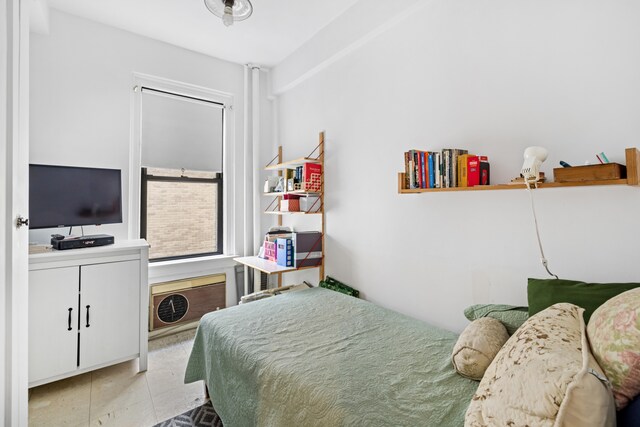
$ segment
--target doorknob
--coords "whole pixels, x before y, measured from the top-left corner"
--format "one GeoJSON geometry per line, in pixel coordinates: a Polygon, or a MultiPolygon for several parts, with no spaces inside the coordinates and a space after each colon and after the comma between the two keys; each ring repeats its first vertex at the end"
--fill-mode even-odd
{"type": "Polygon", "coordinates": [[[29,224],[29,219],[27,218],[23,218],[23,217],[19,215],[16,219],[16,227],[19,228],[23,226],[28,226],[29,224]]]}

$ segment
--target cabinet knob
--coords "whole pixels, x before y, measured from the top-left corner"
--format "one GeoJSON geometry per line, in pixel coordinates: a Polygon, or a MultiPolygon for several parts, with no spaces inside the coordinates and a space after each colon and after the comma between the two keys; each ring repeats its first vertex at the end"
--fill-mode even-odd
{"type": "Polygon", "coordinates": [[[86,326],[87,328],[90,327],[90,315],[89,308],[90,310],[90,305],[86,305],[86,326]]]}
{"type": "Polygon", "coordinates": [[[72,329],[71,325],[72,319],[72,308],[68,308],[68,329],[66,330],[71,331],[72,329]]]}

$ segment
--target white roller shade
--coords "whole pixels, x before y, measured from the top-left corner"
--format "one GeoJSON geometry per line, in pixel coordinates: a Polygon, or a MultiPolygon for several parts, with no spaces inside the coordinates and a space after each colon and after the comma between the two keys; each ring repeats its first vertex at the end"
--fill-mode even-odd
{"type": "Polygon", "coordinates": [[[147,167],[222,172],[223,136],[223,106],[216,103],[165,93],[143,88],[141,103],[141,149],[141,162],[143,167],[147,167]]]}

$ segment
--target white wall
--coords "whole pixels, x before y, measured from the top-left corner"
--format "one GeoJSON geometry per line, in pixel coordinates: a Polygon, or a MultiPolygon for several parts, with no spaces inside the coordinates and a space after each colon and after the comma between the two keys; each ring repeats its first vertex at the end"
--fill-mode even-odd
{"type": "MultiPolygon", "coordinates": [[[[316,60],[315,50],[303,48],[273,71],[278,88],[284,88],[279,100],[279,131],[287,158],[305,155],[322,129],[326,130],[327,273],[360,289],[364,298],[452,330],[461,330],[466,323],[461,311],[470,304],[492,302],[526,304],[526,277],[546,277],[540,262],[526,190],[397,195],[397,173],[403,169],[403,152],[412,148],[431,150],[446,147],[462,147],[490,157],[493,183],[505,182],[518,175],[525,146],[546,145],[551,154],[543,169],[549,177],[560,159],[575,164],[596,160],[594,154],[604,150],[611,160],[624,163],[624,148],[639,146],[640,122],[640,50],[636,49],[640,34],[635,17],[640,15],[640,3],[620,0],[596,1],[425,0],[412,2],[411,11],[395,22],[378,25],[354,41],[348,22],[330,27],[332,40],[348,34],[351,46],[316,60]]],[[[542,238],[551,270],[563,278],[599,281],[640,281],[637,254],[640,189],[620,186],[552,189],[535,192],[542,238]]],[[[325,32],[315,38],[330,37],[325,32]]]]}
{"type": "MultiPolygon", "coordinates": [[[[30,162],[94,167],[117,168],[123,170],[123,224],[85,227],[85,233],[106,233],[115,235],[116,239],[127,239],[129,181],[130,107],[134,72],[150,75],[233,94],[234,98],[236,140],[232,160],[242,159],[243,99],[243,73],[241,65],[230,63],[60,12],[51,9],[50,35],[33,34],[31,52],[31,139],[30,162]]],[[[226,176],[227,184],[234,183],[241,190],[242,162],[230,175],[226,176]]],[[[46,242],[50,234],[57,230],[31,231],[31,240],[46,242]]],[[[238,242],[242,244],[242,223],[231,223],[239,237],[238,242]]],[[[237,197],[235,203],[237,211],[242,212],[242,197],[237,197]]],[[[237,189],[230,187],[232,196],[237,189]]]]}

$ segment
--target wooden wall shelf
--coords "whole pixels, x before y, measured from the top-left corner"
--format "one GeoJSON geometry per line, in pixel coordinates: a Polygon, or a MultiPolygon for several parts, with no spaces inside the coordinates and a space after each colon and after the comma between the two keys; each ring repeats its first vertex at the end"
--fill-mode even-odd
{"type": "Polygon", "coordinates": [[[275,274],[278,278],[278,287],[282,286],[282,274],[295,271],[318,268],[320,281],[324,279],[325,255],[325,233],[326,229],[324,211],[324,132],[320,132],[318,144],[308,156],[289,161],[282,161],[282,145],[278,149],[278,154],[264,168],[268,171],[277,171],[279,176],[283,176],[284,171],[309,163],[320,164],[322,168],[319,191],[297,190],[293,191],[261,193],[265,195],[274,197],[274,201],[269,205],[264,213],[271,215],[277,215],[277,226],[283,226],[283,217],[291,215],[313,215],[321,219],[321,237],[322,259],[319,265],[315,266],[295,267],[283,267],[274,262],[263,259],[256,256],[250,256],[234,258],[235,261],[245,266],[245,294],[248,294],[248,273],[247,268],[255,269],[267,274],[275,274]],[[319,212],[292,211],[279,211],[279,204],[282,198],[286,195],[314,196],[319,198],[319,212]]]}
{"type": "MultiPolygon", "coordinates": [[[[538,189],[550,188],[573,187],[592,186],[615,185],[621,185],[640,186],[640,151],[635,148],[628,148],[625,150],[627,177],[626,179],[603,180],[592,181],[570,182],[556,182],[542,183],[538,184],[538,189]]],[[[471,191],[506,190],[513,190],[526,188],[524,184],[504,184],[467,187],[437,188],[409,189],[404,188],[405,182],[405,173],[398,173],[398,193],[403,194],[413,194],[431,192],[471,191]]]]}
{"type": "Polygon", "coordinates": [[[290,169],[294,169],[299,166],[309,163],[322,164],[323,160],[319,157],[317,158],[307,157],[303,157],[305,158],[300,158],[289,161],[271,165],[267,165],[264,170],[276,171],[290,169]]]}
{"type": "Polygon", "coordinates": [[[321,211],[314,212],[298,211],[266,211],[263,213],[273,215],[321,215],[324,213],[321,211]]]}
{"type": "Polygon", "coordinates": [[[323,265],[316,266],[294,267],[284,267],[274,262],[263,259],[256,256],[248,256],[246,257],[242,257],[234,258],[234,261],[238,262],[251,268],[256,269],[263,272],[267,274],[280,274],[288,272],[299,271],[308,269],[319,268],[323,265]]]}

